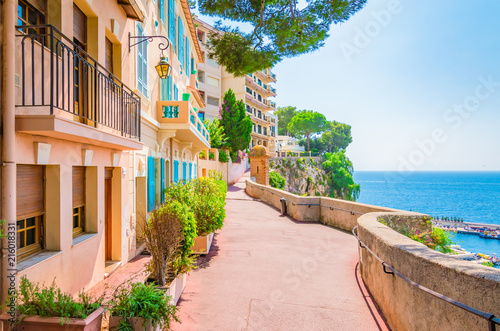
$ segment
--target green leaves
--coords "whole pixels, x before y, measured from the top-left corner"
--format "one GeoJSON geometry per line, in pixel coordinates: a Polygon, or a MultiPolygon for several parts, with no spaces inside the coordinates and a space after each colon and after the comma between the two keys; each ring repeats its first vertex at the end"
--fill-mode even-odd
{"type": "Polygon", "coordinates": [[[271,67],[284,58],[296,56],[316,50],[323,46],[332,23],[340,23],[347,20],[364,6],[367,0],[342,0],[338,1],[320,0],[309,0],[306,6],[295,1],[281,0],[198,0],[199,9],[202,14],[251,25],[253,29],[250,33],[245,33],[236,28],[220,25],[216,26],[224,33],[211,33],[209,43],[213,50],[208,55],[227,67],[227,71],[239,76],[271,67]]]}
{"type": "Polygon", "coordinates": [[[311,134],[321,132],[324,130],[326,119],[324,115],[320,113],[310,110],[301,111],[293,117],[287,127],[288,131],[295,136],[305,136],[308,142],[308,150],[310,150],[310,146],[309,141],[311,134]]]}
{"type": "Polygon", "coordinates": [[[284,189],[286,182],[285,178],[278,173],[274,171],[270,171],[272,172],[269,172],[269,180],[271,187],[280,189],[284,189]]]}
{"type": "Polygon", "coordinates": [[[324,169],[328,172],[331,191],[330,196],[336,198],[354,201],[356,201],[360,193],[360,186],[354,182],[352,175],[353,175],[353,167],[352,163],[345,155],[345,150],[334,153],[325,153],[325,157],[326,161],[322,164],[324,169]]]}
{"type": "Polygon", "coordinates": [[[221,126],[223,127],[225,138],[225,145],[232,151],[245,150],[248,146],[251,140],[252,122],[250,116],[246,114],[245,105],[241,99],[237,101],[234,93],[230,88],[224,96],[220,112],[220,116],[221,126]]]}
{"type": "Polygon", "coordinates": [[[223,145],[225,140],[224,129],[221,125],[220,119],[216,118],[215,117],[212,121],[208,120],[205,120],[204,123],[206,127],[210,134],[210,144],[212,148],[221,148],[223,145]]]}
{"type": "Polygon", "coordinates": [[[298,112],[295,107],[291,106],[286,106],[288,107],[278,107],[277,112],[276,110],[275,114],[278,118],[278,134],[281,135],[285,135],[289,134],[287,127],[291,120],[298,112]]]}
{"type": "Polygon", "coordinates": [[[170,297],[165,294],[165,292],[155,287],[155,284],[146,285],[142,283],[133,283],[130,288],[120,287],[115,290],[112,300],[108,304],[112,316],[116,316],[123,317],[119,330],[131,328],[130,324],[127,320],[128,318],[139,317],[145,318],[143,326],[145,330],[148,321],[151,321],[153,326],[162,328],[170,329],[170,320],[179,321],[176,315],[177,307],[170,304],[170,297]]]}

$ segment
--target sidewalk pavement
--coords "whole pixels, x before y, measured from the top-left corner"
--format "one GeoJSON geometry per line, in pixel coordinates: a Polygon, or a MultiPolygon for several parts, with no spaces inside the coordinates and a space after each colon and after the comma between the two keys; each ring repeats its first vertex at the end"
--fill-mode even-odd
{"type": "Polygon", "coordinates": [[[247,175],[234,185],[229,187],[226,207],[227,215],[224,228],[217,233],[210,254],[198,258],[198,268],[190,273],[185,291],[178,305],[179,311],[178,315],[182,323],[173,325],[173,330],[205,331],[242,330],[388,330],[374,303],[363,284],[357,268],[358,258],[358,243],[351,234],[318,223],[306,222],[297,222],[290,218],[281,216],[278,210],[264,203],[255,201],[244,192],[247,175]]]}

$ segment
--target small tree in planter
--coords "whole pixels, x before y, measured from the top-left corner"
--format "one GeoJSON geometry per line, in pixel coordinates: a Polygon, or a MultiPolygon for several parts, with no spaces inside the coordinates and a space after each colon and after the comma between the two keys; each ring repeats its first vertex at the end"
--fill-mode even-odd
{"type": "MultiPolygon", "coordinates": [[[[104,294],[98,298],[93,298],[88,294],[80,292],[76,301],[70,294],[62,292],[62,290],[56,286],[55,282],[48,286],[30,282],[26,276],[22,276],[20,284],[13,296],[15,299],[17,313],[20,317],[15,324],[21,329],[32,330],[65,330],[69,328],[72,330],[99,330],[101,325],[103,311],[102,304],[104,294]]],[[[2,318],[4,325],[4,330],[8,330],[10,315],[3,314],[2,318]]]]}
{"type": "Polygon", "coordinates": [[[223,181],[224,187],[218,181],[208,177],[201,177],[193,180],[193,202],[191,205],[197,224],[197,230],[198,236],[204,236],[217,230],[222,228],[225,217],[225,211],[224,207],[225,203],[225,191],[227,191],[223,188],[228,186],[223,181]]]}
{"type": "Polygon", "coordinates": [[[169,264],[174,275],[177,275],[191,271],[194,267],[194,262],[192,247],[194,243],[194,238],[197,236],[196,223],[193,213],[190,209],[193,199],[193,191],[191,182],[185,183],[178,183],[170,186],[164,191],[166,195],[166,203],[175,206],[175,213],[179,219],[182,225],[182,238],[176,258],[169,264]]]}
{"type": "Polygon", "coordinates": [[[134,283],[129,287],[121,286],[116,289],[111,300],[108,304],[111,313],[110,324],[110,330],[157,330],[170,329],[170,324],[171,320],[179,321],[176,315],[177,306],[170,304],[170,297],[152,284],[148,285],[141,283],[134,283]]]}
{"type": "Polygon", "coordinates": [[[160,286],[166,286],[166,281],[167,269],[169,265],[177,256],[183,239],[182,222],[181,217],[179,217],[179,209],[181,209],[180,203],[175,201],[171,201],[152,212],[144,228],[144,235],[146,247],[152,256],[149,268],[152,272],[153,280],[160,286]]]}

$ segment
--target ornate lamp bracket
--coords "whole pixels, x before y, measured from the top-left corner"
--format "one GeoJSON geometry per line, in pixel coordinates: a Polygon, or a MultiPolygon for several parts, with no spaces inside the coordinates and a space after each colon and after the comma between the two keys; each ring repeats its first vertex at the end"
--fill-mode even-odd
{"type": "Polygon", "coordinates": [[[163,54],[164,49],[165,50],[170,46],[170,42],[167,37],[163,36],[132,36],[130,32],[129,33],[129,53],[131,50],[131,48],[135,46],[144,42],[152,42],[154,38],[160,38],[165,40],[166,44],[163,41],[158,44],[158,48],[160,49],[163,54]],[[138,40],[137,42],[133,43],[132,44],[132,40],[138,40]]]}

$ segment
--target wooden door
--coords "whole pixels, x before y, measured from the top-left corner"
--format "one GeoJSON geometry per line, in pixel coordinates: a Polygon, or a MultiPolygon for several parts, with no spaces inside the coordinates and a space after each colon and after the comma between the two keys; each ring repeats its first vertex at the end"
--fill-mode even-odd
{"type": "Polygon", "coordinates": [[[113,44],[106,36],[105,41],[105,68],[111,73],[113,73],[113,44]]]}
{"type": "Polygon", "coordinates": [[[104,232],[105,238],[105,260],[112,260],[112,213],[112,178],[107,176],[106,175],[105,182],[105,234],[104,232]]]}

